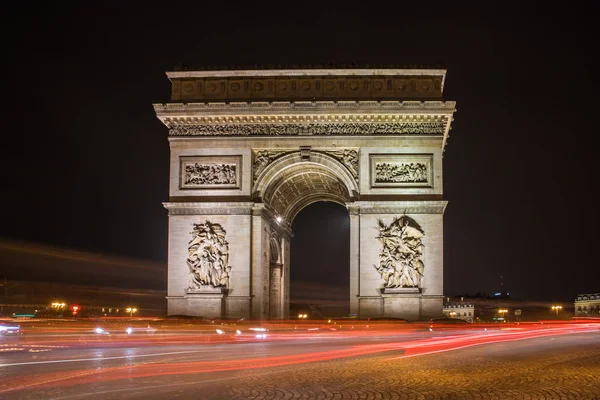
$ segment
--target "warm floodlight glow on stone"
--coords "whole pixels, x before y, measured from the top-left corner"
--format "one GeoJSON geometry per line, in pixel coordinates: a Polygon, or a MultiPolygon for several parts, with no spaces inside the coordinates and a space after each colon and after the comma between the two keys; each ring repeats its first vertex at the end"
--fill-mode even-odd
{"type": "Polygon", "coordinates": [[[455,102],[442,99],[446,70],[431,69],[286,69],[280,70],[168,71],[172,86],[171,103],[154,105],[157,116],[169,130],[171,158],[169,202],[163,203],[169,212],[168,314],[222,318],[283,319],[290,317],[290,268],[303,268],[291,265],[292,222],[301,210],[316,202],[332,202],[344,206],[350,215],[349,312],[362,318],[383,317],[423,320],[443,316],[443,217],[442,156],[455,110],[455,102]]]}

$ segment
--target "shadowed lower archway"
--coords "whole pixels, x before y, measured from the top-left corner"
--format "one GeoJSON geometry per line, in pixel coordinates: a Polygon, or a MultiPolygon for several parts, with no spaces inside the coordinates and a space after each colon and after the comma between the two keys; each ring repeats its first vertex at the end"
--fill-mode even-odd
{"type": "Polygon", "coordinates": [[[332,202],[317,202],[306,207],[297,214],[292,223],[292,230],[294,234],[291,244],[291,290],[290,311],[291,315],[295,315],[299,312],[308,312],[313,318],[346,316],[349,311],[349,268],[350,222],[347,208],[332,202]],[[302,250],[310,248],[310,252],[302,250]]]}

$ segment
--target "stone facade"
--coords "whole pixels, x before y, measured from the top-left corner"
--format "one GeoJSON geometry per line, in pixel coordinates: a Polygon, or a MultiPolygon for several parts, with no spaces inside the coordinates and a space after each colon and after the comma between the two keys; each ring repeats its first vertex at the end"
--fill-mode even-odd
{"type": "Polygon", "coordinates": [[[594,293],[590,294],[582,294],[578,295],[574,304],[575,316],[593,316],[600,317],[600,293],[594,293]]]}
{"type": "Polygon", "coordinates": [[[461,319],[471,323],[474,321],[475,310],[475,306],[473,304],[465,303],[450,303],[448,304],[444,304],[443,309],[443,316],[446,318],[450,318],[461,319]]]}
{"type": "Polygon", "coordinates": [[[300,210],[317,201],[332,201],[346,206],[350,216],[350,309],[361,317],[384,316],[417,319],[441,317],[443,297],[443,214],[447,203],[443,200],[442,159],[456,103],[441,100],[445,70],[263,70],[259,71],[191,71],[167,73],[173,84],[172,103],[154,105],[157,116],[168,128],[171,156],[169,201],[164,204],[169,213],[168,313],[173,314],[236,318],[272,319],[285,318],[289,315],[289,278],[290,266],[291,223],[300,210]],[[190,273],[210,283],[189,289],[190,273]],[[214,225],[217,233],[196,234],[193,227],[214,225]]]}

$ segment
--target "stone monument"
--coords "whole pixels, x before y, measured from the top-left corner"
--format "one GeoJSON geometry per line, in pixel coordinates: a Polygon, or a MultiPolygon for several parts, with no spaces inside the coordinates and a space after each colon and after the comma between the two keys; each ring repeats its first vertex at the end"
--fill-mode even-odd
{"type": "Polygon", "coordinates": [[[219,318],[286,319],[289,313],[290,269],[290,259],[291,223],[299,211],[316,201],[332,201],[347,207],[350,218],[350,311],[362,317],[397,317],[412,320],[442,316],[443,297],[443,215],[447,202],[443,200],[442,157],[455,111],[455,103],[442,100],[446,71],[434,69],[286,69],[274,70],[167,71],[172,84],[171,103],[153,105],[158,118],[168,128],[171,160],[170,167],[169,201],[164,203],[169,215],[168,274],[168,313],[219,318]]]}

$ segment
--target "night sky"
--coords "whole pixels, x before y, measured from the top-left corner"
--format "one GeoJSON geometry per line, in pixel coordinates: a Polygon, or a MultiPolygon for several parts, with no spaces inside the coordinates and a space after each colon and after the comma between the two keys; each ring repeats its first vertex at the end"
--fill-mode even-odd
{"type": "MultiPolygon", "coordinates": [[[[396,7],[365,3],[358,7],[319,7],[285,2],[272,9],[260,8],[253,1],[244,7],[202,7],[203,2],[168,4],[155,8],[144,2],[111,7],[85,2],[73,7],[31,5],[30,1],[3,11],[3,144],[2,237],[102,253],[166,262],[167,246],[167,213],[161,203],[168,200],[169,151],[166,128],[156,119],[151,103],[169,101],[170,84],[164,72],[179,66],[325,65],[336,66],[425,66],[448,69],[444,99],[457,101],[457,112],[444,158],[444,196],[449,202],[445,215],[445,294],[498,291],[501,275],[507,290],[520,299],[573,301],[575,294],[600,291],[600,269],[598,265],[598,169],[595,157],[598,132],[597,111],[592,110],[598,90],[598,72],[592,73],[592,58],[598,51],[598,7],[584,2],[562,3],[561,8],[526,9],[509,2],[485,3],[485,8],[464,8],[452,2],[394,3],[396,7]]],[[[301,283],[332,286],[332,291],[347,288],[348,239],[335,236],[336,229],[347,236],[348,217],[343,208],[317,204],[302,211],[295,222],[294,260],[308,250],[327,262],[303,264],[306,268],[292,272],[296,288],[301,283]],[[331,241],[326,247],[306,233],[311,226],[327,232],[331,241]]]]}

